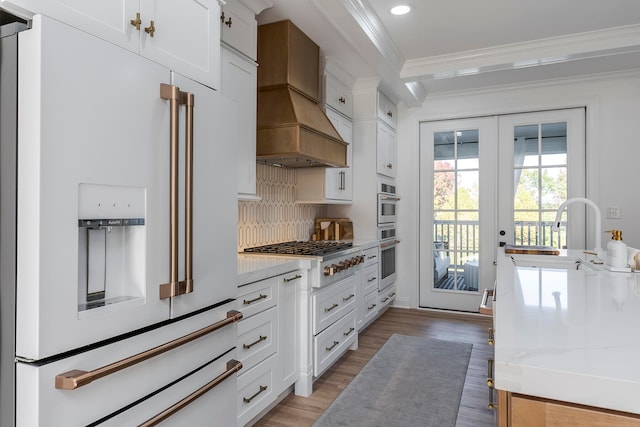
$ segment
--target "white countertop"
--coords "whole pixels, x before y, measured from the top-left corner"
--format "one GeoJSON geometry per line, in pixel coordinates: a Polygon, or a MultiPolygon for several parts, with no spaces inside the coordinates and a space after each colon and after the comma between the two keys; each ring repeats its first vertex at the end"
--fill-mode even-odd
{"type": "Polygon", "coordinates": [[[300,267],[300,260],[275,256],[266,256],[246,255],[239,253],[237,262],[238,276],[237,282],[238,286],[244,285],[296,270],[300,267]]]}
{"type": "MultiPolygon", "coordinates": [[[[640,273],[616,273],[603,270],[598,271],[564,270],[544,268],[516,267],[501,247],[498,252],[498,282],[495,294],[494,314],[495,340],[495,386],[499,389],[536,396],[640,414],[640,273]]],[[[562,251],[561,256],[585,258],[582,251],[562,251]]]]}

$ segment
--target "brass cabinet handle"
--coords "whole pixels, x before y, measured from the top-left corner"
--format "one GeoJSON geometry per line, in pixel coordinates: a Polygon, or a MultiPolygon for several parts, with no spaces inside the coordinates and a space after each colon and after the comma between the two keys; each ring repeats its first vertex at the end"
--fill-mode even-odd
{"type": "Polygon", "coordinates": [[[224,22],[225,18],[224,10],[221,14],[220,19],[221,22],[224,22]]]}
{"type": "Polygon", "coordinates": [[[393,167],[392,163],[388,163],[386,166],[387,168],[392,169],[393,167]]]}
{"type": "Polygon", "coordinates": [[[140,13],[136,13],[136,19],[134,19],[130,20],[130,24],[135,27],[137,31],[140,31],[140,27],[142,22],[141,19],[140,13]]]}
{"type": "Polygon", "coordinates": [[[384,303],[389,300],[389,297],[386,297],[380,302],[384,303]]]}
{"type": "Polygon", "coordinates": [[[302,278],[302,276],[297,274],[293,277],[289,278],[283,278],[283,282],[289,282],[302,278]]]}
{"type": "Polygon", "coordinates": [[[494,386],[494,360],[492,359],[488,359],[488,364],[487,383],[488,387],[493,388],[494,386]]]}
{"type": "Polygon", "coordinates": [[[144,30],[144,31],[150,35],[150,37],[154,37],[155,29],[154,21],[152,20],[151,19],[149,27],[145,27],[144,30]]]}
{"type": "Polygon", "coordinates": [[[349,301],[351,299],[355,296],[352,292],[348,297],[344,297],[342,298],[343,302],[349,301]]]}
{"type": "Polygon", "coordinates": [[[334,340],[332,345],[328,347],[325,347],[325,349],[328,353],[329,352],[335,348],[339,343],[339,341],[336,341],[334,340]]]}
{"type": "Polygon", "coordinates": [[[243,398],[243,402],[245,403],[249,403],[256,397],[260,394],[268,389],[268,386],[264,386],[260,385],[259,388],[259,390],[254,394],[248,398],[244,397],[243,398]]]}
{"type": "Polygon", "coordinates": [[[173,85],[161,84],[160,89],[161,98],[170,101],[170,233],[170,283],[160,285],[160,299],[164,299],[193,292],[193,272],[192,267],[193,251],[193,216],[192,212],[193,202],[193,162],[194,94],[187,92],[181,92],[177,86],[173,85]],[[178,192],[179,178],[179,108],[180,104],[185,105],[185,205],[185,281],[178,281],[178,260],[179,250],[178,246],[179,232],[179,196],[178,192]]]}
{"type": "Polygon", "coordinates": [[[125,369],[144,361],[160,355],[195,340],[235,322],[239,321],[243,316],[241,312],[234,310],[227,312],[227,317],[223,320],[179,338],[148,350],[91,371],[73,370],[60,374],[55,377],[55,389],[73,390],[88,384],[96,380],[125,369]]]}
{"type": "Polygon", "coordinates": [[[246,305],[248,305],[263,299],[267,298],[269,296],[262,294],[259,295],[259,296],[253,299],[249,300],[243,300],[243,304],[246,305]]]}
{"type": "Polygon", "coordinates": [[[366,258],[370,260],[375,258],[378,256],[376,255],[371,255],[373,256],[369,256],[366,258]]]}
{"type": "Polygon", "coordinates": [[[227,28],[231,28],[232,26],[232,19],[230,16],[226,22],[223,23],[229,27],[227,28]]]}
{"type": "Polygon", "coordinates": [[[496,331],[492,328],[489,328],[488,331],[489,332],[488,345],[493,346],[495,343],[494,332],[496,331]]]}
{"type": "Polygon", "coordinates": [[[390,109],[389,111],[387,111],[386,115],[389,117],[393,117],[393,113],[390,109]]]}
{"type": "Polygon", "coordinates": [[[255,345],[267,339],[269,337],[260,335],[258,340],[255,341],[249,344],[243,344],[243,349],[249,349],[255,345]]]}
{"type": "Polygon", "coordinates": [[[369,309],[367,310],[370,310],[377,306],[377,304],[373,304],[367,308],[369,309]]]}
{"type": "Polygon", "coordinates": [[[225,372],[191,394],[187,396],[170,407],[139,425],[139,427],[151,427],[157,425],[182,409],[199,398],[237,372],[242,368],[242,363],[232,359],[227,363],[225,372]]]}
{"type": "Polygon", "coordinates": [[[339,103],[344,104],[345,104],[346,100],[343,96],[340,96],[339,100],[338,98],[339,103]]]}
{"type": "Polygon", "coordinates": [[[324,309],[325,313],[330,311],[336,308],[340,304],[334,303],[331,307],[327,308],[324,309]]]}
{"type": "Polygon", "coordinates": [[[356,328],[351,327],[347,332],[343,332],[343,336],[345,336],[345,337],[350,335],[355,329],[356,328]]]}
{"type": "Polygon", "coordinates": [[[368,278],[368,282],[372,282],[376,280],[377,278],[378,277],[373,277],[369,279],[368,278]]]}

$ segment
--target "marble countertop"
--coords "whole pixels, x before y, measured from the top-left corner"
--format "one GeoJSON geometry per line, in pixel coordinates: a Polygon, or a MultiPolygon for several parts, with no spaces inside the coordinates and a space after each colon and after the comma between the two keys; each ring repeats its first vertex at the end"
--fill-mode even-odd
{"type": "MultiPolygon", "coordinates": [[[[499,389],[536,396],[640,414],[640,273],[623,273],[611,272],[604,269],[591,271],[532,267],[516,267],[509,256],[501,247],[498,252],[497,284],[494,307],[495,347],[495,386],[499,389]]],[[[585,258],[583,251],[562,251],[560,256],[585,258]]]]}
{"type": "Polygon", "coordinates": [[[237,285],[241,286],[261,280],[296,270],[300,267],[300,261],[295,259],[272,256],[261,256],[238,254],[238,259],[237,264],[238,274],[237,285]]]}

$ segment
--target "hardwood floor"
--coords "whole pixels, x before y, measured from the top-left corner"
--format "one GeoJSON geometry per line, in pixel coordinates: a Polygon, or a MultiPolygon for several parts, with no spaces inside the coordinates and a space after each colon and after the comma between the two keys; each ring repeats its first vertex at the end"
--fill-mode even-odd
{"type": "Polygon", "coordinates": [[[487,375],[487,360],[493,353],[493,349],[487,344],[488,330],[492,321],[487,317],[445,312],[409,309],[390,308],[359,335],[359,347],[357,351],[349,351],[314,383],[312,396],[305,398],[290,394],[254,425],[265,427],[298,427],[311,426],[320,415],[333,401],[392,334],[397,333],[407,335],[429,337],[453,341],[472,343],[473,347],[460,405],[456,426],[469,427],[495,426],[494,411],[487,409],[489,393],[486,383],[487,375]]]}

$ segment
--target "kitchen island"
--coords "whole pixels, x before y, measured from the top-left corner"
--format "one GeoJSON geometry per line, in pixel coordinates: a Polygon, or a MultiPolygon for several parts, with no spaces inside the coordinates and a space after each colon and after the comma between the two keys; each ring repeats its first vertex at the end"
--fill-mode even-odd
{"type": "MultiPolygon", "coordinates": [[[[497,287],[495,291],[494,314],[495,342],[495,388],[499,390],[499,412],[502,425],[535,425],[542,420],[554,418],[553,422],[560,423],[557,408],[579,411],[570,417],[577,420],[584,415],[592,422],[598,414],[603,414],[608,422],[618,422],[618,416],[630,425],[640,425],[640,401],[640,273],[614,273],[587,261],[585,270],[578,266],[557,268],[516,265],[501,247],[498,251],[497,287]],[[524,415],[527,423],[516,418],[524,415]]],[[[583,251],[568,250],[553,259],[585,258],[583,251]]]]}

